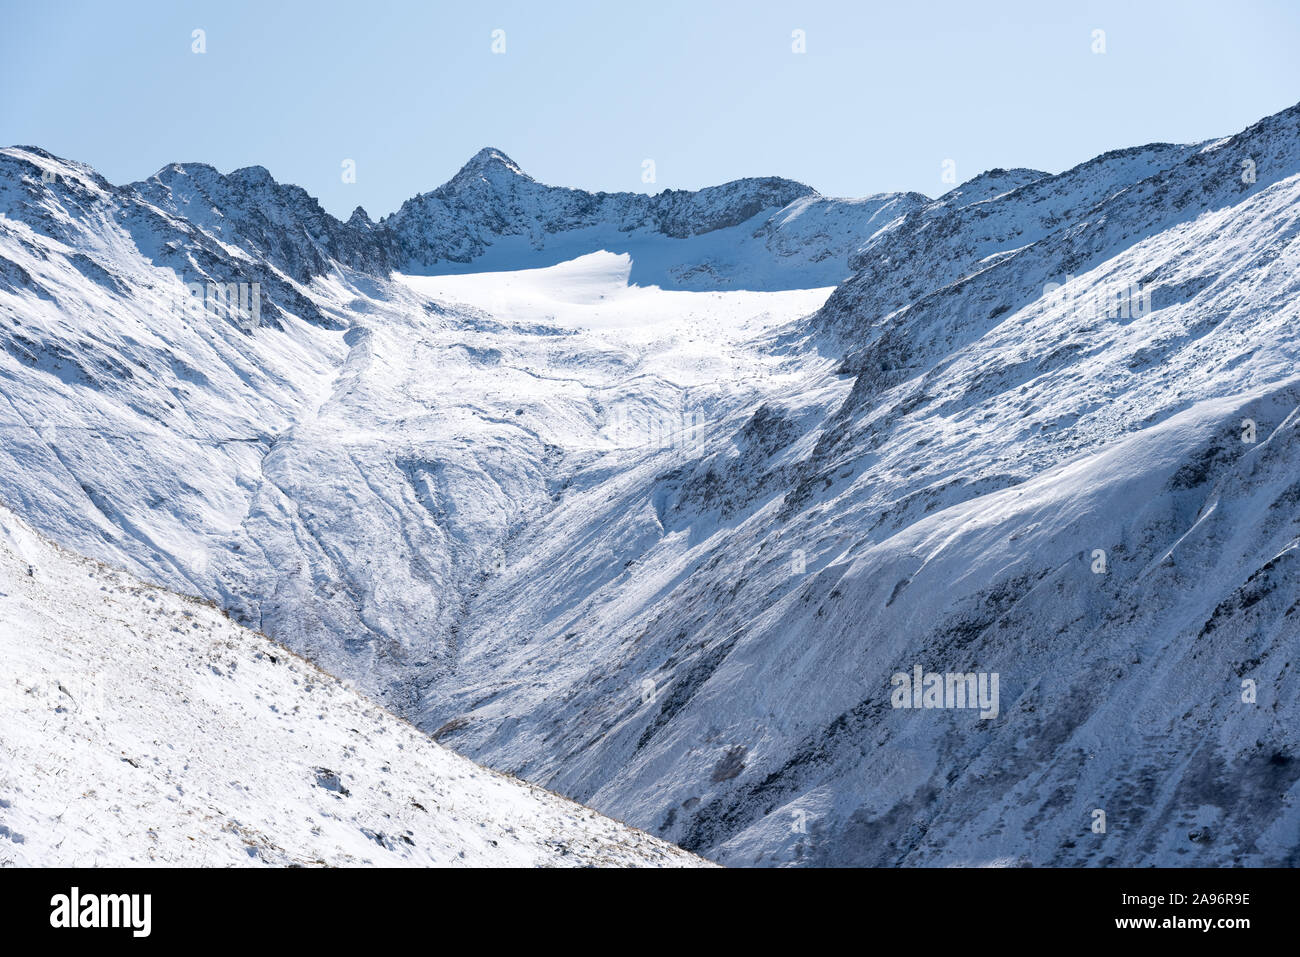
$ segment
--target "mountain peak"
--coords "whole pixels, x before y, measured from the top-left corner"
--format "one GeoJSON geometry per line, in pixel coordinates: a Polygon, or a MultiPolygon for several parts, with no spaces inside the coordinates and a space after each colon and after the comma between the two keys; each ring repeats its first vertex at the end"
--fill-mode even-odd
{"type": "Polygon", "coordinates": [[[479,177],[496,178],[503,174],[520,177],[525,180],[532,181],[531,177],[503,151],[492,147],[484,147],[468,160],[454,178],[452,182],[469,177],[479,177]]]}
{"type": "Polygon", "coordinates": [[[1043,171],[1025,168],[1015,168],[1011,169],[995,168],[980,173],[939,197],[940,200],[960,200],[961,205],[983,201],[1044,179],[1051,175],[1043,171]]]}
{"type": "Polygon", "coordinates": [[[280,186],[267,168],[259,165],[254,165],[237,169],[228,174],[227,178],[242,185],[263,187],[272,186],[280,186]]]}

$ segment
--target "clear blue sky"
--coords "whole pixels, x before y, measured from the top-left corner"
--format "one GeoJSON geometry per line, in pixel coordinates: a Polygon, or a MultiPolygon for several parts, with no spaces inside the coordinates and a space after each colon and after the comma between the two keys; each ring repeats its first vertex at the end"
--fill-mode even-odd
{"type": "Polygon", "coordinates": [[[305,188],[338,216],[361,204],[376,218],[445,181],[481,146],[496,145],[541,181],[590,189],[651,191],[698,187],[749,175],[784,175],[843,197],[903,188],[938,195],[942,160],[954,159],[959,180],[998,165],[1062,170],[1108,149],[1157,140],[1192,141],[1230,133],[1300,100],[1300,3],[1274,2],[888,2],[574,2],[281,2],[91,2],[0,0],[0,145],[33,144],[92,165],[114,183],[144,178],[171,161],[204,161],[223,171],[254,164],[305,188]],[[206,54],[190,52],[195,28],[206,30],[206,54]],[[342,160],[356,160],[357,182],[342,183],[342,160]],[[505,30],[506,53],[492,54],[492,30],[505,30]],[[791,52],[794,29],[806,31],[806,54],[791,52]],[[1106,53],[1092,53],[1093,29],[1105,30],[1106,53]],[[640,180],[646,158],[656,161],[656,184],[640,180]]]}

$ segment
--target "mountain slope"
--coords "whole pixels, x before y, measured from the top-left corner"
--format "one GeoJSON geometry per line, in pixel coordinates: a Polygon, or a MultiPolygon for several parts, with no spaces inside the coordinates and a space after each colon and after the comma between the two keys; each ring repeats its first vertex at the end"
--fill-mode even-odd
{"type": "Polygon", "coordinates": [[[943,198],[874,238],[858,257],[862,272],[832,296],[813,324],[845,346],[853,389],[838,403],[831,376],[770,394],[751,416],[713,422],[701,447],[658,452],[568,501],[518,538],[506,574],[477,599],[453,678],[434,687],[423,720],[457,748],[591,802],[728,863],[1293,863],[1296,859],[1295,687],[1289,668],[1300,634],[1300,592],[1291,573],[1300,529],[1295,499],[1297,202],[1300,198],[1300,134],[1294,109],[1231,139],[1196,148],[1158,146],[1106,157],[1057,177],[1041,177],[953,211],[943,198]],[[1000,717],[892,709],[890,677],[920,664],[927,670],[1000,673],[1000,717]],[[1110,836],[1090,832],[1096,809],[1108,812],[1110,836]],[[1257,182],[1242,181],[1243,156],[1258,164],[1257,182]],[[1247,679],[1259,698],[1241,701],[1247,679]]]}
{"type": "Polygon", "coordinates": [[[363,688],[452,747],[731,864],[1293,864],[1297,859],[1294,653],[1297,645],[1296,279],[1300,256],[1300,107],[1213,143],[1118,150],[1061,174],[995,169],[932,201],[912,194],[832,201],[783,180],[743,181],[691,196],[582,193],[538,185],[498,151],[484,150],[453,181],[381,222],[325,223],[304,197],[244,172],[223,186],[202,169],[123,190],[37,151],[0,150],[9,175],[0,186],[0,499],[67,546],[203,595],[363,688]],[[226,319],[167,311],[187,274],[267,277],[275,324],[249,331],[226,319]],[[891,679],[914,668],[999,675],[998,714],[892,707],[891,679]]]}
{"type": "MultiPolygon", "coordinates": [[[[734,320],[767,326],[817,309],[828,290],[701,295],[645,289],[635,299],[673,322],[682,336],[628,341],[624,330],[562,329],[545,310],[519,322],[425,300],[404,283],[346,268],[303,284],[289,274],[302,259],[266,252],[293,246],[246,236],[232,225],[241,217],[226,208],[217,234],[144,201],[142,189],[116,190],[79,167],[24,150],[0,152],[9,175],[0,191],[0,254],[14,280],[0,291],[0,498],[71,549],[124,567],[159,584],[212,597],[245,624],[272,634],[332,672],[357,679],[387,704],[408,712],[431,677],[449,667],[466,600],[493,565],[501,543],[525,514],[550,506],[560,457],[584,458],[645,429],[646,416],[702,416],[755,395],[765,363],[736,356],[734,320]],[[195,262],[206,279],[264,279],[264,323],[251,332],[220,312],[180,308],[195,262]],[[753,380],[742,388],[731,382],[732,365],[753,380]],[[538,405],[523,417],[519,399],[530,395],[538,405]]],[[[616,283],[627,289],[630,259],[609,257],[616,283]]],[[[167,202],[189,194],[173,184],[167,202]]]]}
{"type": "Polygon", "coordinates": [[[69,555],[38,536],[8,512],[0,509],[0,655],[6,666],[0,697],[0,863],[34,866],[204,865],[695,866],[699,859],[541,789],[497,775],[453,754],[282,647],[229,621],[211,605],[141,583],[102,564],[69,555]]]}

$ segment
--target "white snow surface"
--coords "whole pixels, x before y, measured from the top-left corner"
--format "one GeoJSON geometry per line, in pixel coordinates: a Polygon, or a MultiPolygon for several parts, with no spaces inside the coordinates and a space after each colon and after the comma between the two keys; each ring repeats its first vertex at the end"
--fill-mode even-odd
{"type": "Polygon", "coordinates": [[[1300,864],[1300,701],[1293,664],[1300,639],[1297,324],[1300,281],[1300,107],[1208,145],[1153,145],[1110,153],[1059,175],[995,169],[933,201],[910,195],[831,201],[786,180],[756,180],[656,200],[541,187],[495,150],[377,225],[361,214],[342,225],[264,172],[172,166],[142,185],[114,188],[87,169],[27,148],[0,150],[0,501],[64,546],[205,598],[363,689],[449,746],[727,864],[1300,864]],[[927,670],[1000,674],[1000,714],[891,708],[890,676],[919,664],[927,670]],[[249,335],[223,319],[179,317],[167,306],[192,277],[263,281],[269,321],[249,335]],[[1151,308],[1110,316],[1089,303],[1135,289],[1151,308]]]}
{"type": "Polygon", "coordinates": [[[489,771],[431,741],[427,736],[264,636],[235,624],[209,603],[149,585],[101,563],[69,554],[36,534],[8,511],[0,508],[0,659],[6,664],[0,683],[0,865],[35,866],[695,866],[703,860],[533,785],[489,771]]]}

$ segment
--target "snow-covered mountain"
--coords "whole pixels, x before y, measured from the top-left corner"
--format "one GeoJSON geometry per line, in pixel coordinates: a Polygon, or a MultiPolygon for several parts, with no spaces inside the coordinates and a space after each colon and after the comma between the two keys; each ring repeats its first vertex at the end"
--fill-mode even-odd
{"type": "MultiPolygon", "coordinates": [[[[33,149],[0,150],[0,335],[8,373],[0,418],[0,497],[70,547],[118,563],[157,582],[211,598],[340,674],[369,675],[368,687],[406,707],[450,659],[467,600],[520,509],[544,507],[557,454],[610,428],[605,402],[618,414],[682,406],[684,389],[714,379],[723,359],[710,345],[718,336],[707,331],[678,379],[646,380],[646,387],[623,395],[617,385],[643,361],[640,348],[619,335],[552,335],[546,315],[533,316],[512,340],[498,320],[473,310],[456,312],[413,292],[375,265],[393,257],[375,228],[337,223],[299,189],[279,186],[258,169],[223,175],[203,166],[171,166],[147,181],[118,189],[79,164],[64,163],[33,149]],[[523,385],[545,384],[527,369],[553,366],[569,380],[574,407],[544,430],[515,416],[514,396],[500,389],[516,357],[523,385]],[[231,284],[260,285],[261,326],[251,335],[240,317],[194,303],[186,283],[201,292],[231,284]],[[590,370],[590,381],[581,385],[569,370],[590,370]]],[[[837,209],[859,210],[862,235],[870,235],[877,204],[803,198],[798,206],[750,216],[766,242],[803,222],[803,200],[825,208],[809,222],[837,209]]],[[[743,290],[721,292],[722,301],[751,303],[755,315],[796,303],[795,315],[811,311],[825,296],[794,289],[765,298],[743,290]]],[[[695,241],[658,236],[665,260],[707,262],[701,251],[727,245],[717,234],[745,232],[732,226],[695,241]]],[[[834,212],[838,274],[846,274],[851,219],[834,212]]],[[[699,300],[682,312],[697,328],[716,321],[714,300],[699,300]]],[[[801,261],[799,245],[778,251],[784,262],[801,261]]],[[[827,259],[808,263],[818,273],[833,268],[827,259]]],[[[655,302],[684,304],[681,292],[655,302]]]]}
{"type": "Polygon", "coordinates": [[[699,866],[700,859],[540,788],[488,771],[459,756],[265,637],[236,625],[209,603],[150,586],[103,564],[66,553],[0,508],[0,658],[5,664],[0,704],[0,866],[287,866],[699,866]]]}
{"type": "Polygon", "coordinates": [[[781,178],[746,179],[696,191],[668,190],[652,196],[634,193],[594,193],[538,183],[498,149],[481,150],[443,187],[410,200],[380,224],[379,233],[392,237],[398,266],[405,272],[446,273],[458,264],[503,269],[562,262],[596,251],[632,254],[632,283],[682,289],[742,288],[775,289],[832,285],[845,277],[847,256],[867,237],[925,200],[917,194],[887,194],[860,200],[835,200],[820,196],[808,186],[781,178]],[[704,243],[664,243],[662,239],[704,239],[704,243]]]}
{"type": "Polygon", "coordinates": [[[172,166],[145,183],[113,188],[90,170],[26,147],[0,151],[0,500],[62,544],[160,584],[201,595],[369,693],[455,749],[724,862],[739,864],[1256,864],[1300,861],[1294,655],[1300,637],[1297,320],[1300,106],[1220,141],[1112,152],[1061,174],[995,169],[934,200],[909,193],[833,201],[785,179],[745,180],[693,194],[596,194],[539,185],[497,150],[484,150],[447,184],[375,224],[362,212],[343,224],[263,172],[172,166]],[[894,677],[924,671],[998,675],[998,713],[893,707],[894,677]],[[184,307],[185,282],[262,282],[263,325],[184,307]]]}

